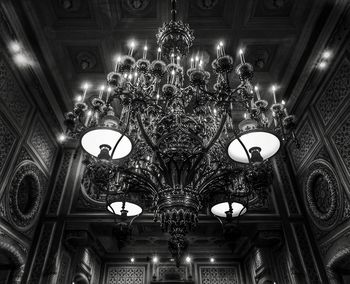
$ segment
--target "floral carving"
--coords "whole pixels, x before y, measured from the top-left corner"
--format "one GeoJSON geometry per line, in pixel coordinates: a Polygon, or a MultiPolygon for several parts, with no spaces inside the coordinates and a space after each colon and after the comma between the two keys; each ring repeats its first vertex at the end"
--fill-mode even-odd
{"type": "Polygon", "coordinates": [[[340,195],[340,191],[337,179],[333,170],[329,164],[321,160],[317,160],[310,166],[304,186],[305,188],[305,196],[307,207],[311,214],[313,221],[318,225],[322,227],[329,227],[335,224],[339,216],[341,202],[340,195]]]}

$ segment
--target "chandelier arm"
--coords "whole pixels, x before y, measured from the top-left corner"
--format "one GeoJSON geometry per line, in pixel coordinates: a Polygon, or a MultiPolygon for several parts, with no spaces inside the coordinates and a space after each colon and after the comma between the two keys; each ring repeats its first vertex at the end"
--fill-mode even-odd
{"type": "Polygon", "coordinates": [[[219,127],[215,135],[214,136],[205,148],[205,150],[204,148],[205,153],[209,151],[211,147],[212,147],[220,136],[224,127],[225,123],[226,123],[227,115],[226,113],[221,120],[220,126],[219,127]]]}
{"type": "Polygon", "coordinates": [[[111,155],[112,159],[115,152],[117,147],[122,139],[125,135],[128,130],[130,122],[130,114],[131,116],[130,106],[129,109],[128,115],[127,124],[122,134],[117,141],[112,151],[111,155]]]}
{"type": "Polygon", "coordinates": [[[157,192],[155,189],[155,185],[151,183],[145,178],[142,175],[129,171],[129,175],[133,177],[134,178],[130,178],[127,180],[126,181],[128,184],[136,186],[140,188],[144,188],[146,192],[147,191],[151,191],[154,194],[158,193],[157,192]],[[133,182],[133,180],[134,179],[138,182],[133,182]]]}
{"type": "Polygon", "coordinates": [[[251,158],[247,149],[243,142],[241,140],[236,131],[233,128],[233,132],[235,136],[239,142],[242,146],[247,156],[249,164],[251,164],[251,158]]]}
{"type": "MultiPolygon", "coordinates": [[[[142,135],[149,146],[155,152],[157,159],[158,160],[160,164],[160,168],[163,173],[164,176],[167,176],[165,175],[166,171],[166,167],[167,168],[164,161],[161,156],[157,147],[152,141],[148,135],[141,120],[140,114],[137,114],[136,118],[142,135]]],[[[170,181],[169,178],[170,177],[167,177],[168,181],[170,181]]]]}
{"type": "MultiPolygon", "coordinates": [[[[224,172],[224,173],[217,175],[212,178],[211,178],[204,183],[199,190],[199,194],[204,194],[208,191],[207,188],[214,183],[216,184],[215,187],[216,190],[217,188],[217,184],[221,179],[226,177],[229,173],[230,172],[224,172]]],[[[222,185],[221,187],[223,187],[222,185]]],[[[209,189],[210,191],[210,188],[209,189]]]]}
{"type": "Polygon", "coordinates": [[[220,125],[214,136],[213,136],[211,140],[208,144],[203,150],[201,154],[196,160],[193,165],[191,171],[188,176],[186,182],[187,184],[193,178],[196,172],[196,170],[199,164],[202,160],[204,156],[210,149],[215,143],[220,136],[221,133],[226,122],[227,116],[227,114],[226,114],[222,117],[220,125]]]}

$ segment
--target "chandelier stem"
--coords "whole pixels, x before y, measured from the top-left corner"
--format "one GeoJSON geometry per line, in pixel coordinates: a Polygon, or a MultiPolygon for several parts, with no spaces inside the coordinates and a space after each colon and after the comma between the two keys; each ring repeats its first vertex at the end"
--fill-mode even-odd
{"type": "Polygon", "coordinates": [[[177,12],[176,7],[176,0],[171,0],[171,15],[172,21],[176,22],[174,21],[176,21],[176,16],[177,12]]]}

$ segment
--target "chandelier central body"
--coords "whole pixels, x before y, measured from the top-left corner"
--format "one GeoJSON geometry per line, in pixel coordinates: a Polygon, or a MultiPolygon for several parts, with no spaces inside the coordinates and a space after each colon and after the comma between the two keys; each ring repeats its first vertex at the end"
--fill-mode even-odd
{"type": "Polygon", "coordinates": [[[279,150],[282,141],[294,136],[295,118],[288,114],[283,103],[277,103],[274,89],[274,103],[270,111],[267,101],[261,99],[258,89],[253,87],[253,66],[245,62],[244,53],[240,52],[240,63],[235,69],[233,57],[225,54],[224,44],[220,42],[217,47],[217,55],[211,65],[211,72],[204,70],[206,65],[199,53],[189,59],[189,66],[185,72],[186,58],[194,39],[193,32],[188,25],[176,20],[176,1],[172,0],[172,19],[160,28],[157,37],[158,48],[156,60],[150,61],[147,57],[148,46],[144,48],[143,57],[137,60],[133,57],[134,43],[130,46],[128,54],[117,59],[115,70],[107,75],[107,93],[101,88],[99,94],[86,99],[88,86],[84,87],[83,99],[76,103],[74,110],[66,115],[67,136],[80,139],[82,147],[88,155],[85,174],[100,194],[107,194],[107,210],[126,218],[129,210],[140,213],[141,207],[132,207],[131,199],[136,203],[145,197],[151,199],[155,220],[160,222],[162,230],[170,234],[168,247],[178,266],[188,247],[186,234],[197,226],[200,209],[204,206],[213,205],[212,214],[230,220],[247,212],[250,200],[256,197],[266,199],[266,188],[270,182],[271,172],[267,161],[279,150]],[[237,126],[233,118],[236,104],[244,109],[245,117],[237,126]],[[241,83],[233,89],[231,81],[235,72],[241,83]],[[216,205],[210,202],[216,196],[220,197],[216,205]]]}

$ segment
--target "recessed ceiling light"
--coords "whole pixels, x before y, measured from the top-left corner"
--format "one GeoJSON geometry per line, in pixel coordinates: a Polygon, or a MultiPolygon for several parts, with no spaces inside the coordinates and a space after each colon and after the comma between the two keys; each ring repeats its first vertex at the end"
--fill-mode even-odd
{"type": "Polygon", "coordinates": [[[331,51],[327,50],[325,50],[322,54],[322,58],[325,59],[326,59],[330,58],[332,54],[331,51]]]}
{"type": "Polygon", "coordinates": [[[327,67],[327,63],[325,61],[321,61],[318,65],[320,69],[325,69],[327,67]]]}

